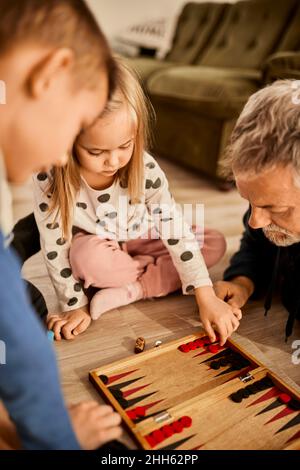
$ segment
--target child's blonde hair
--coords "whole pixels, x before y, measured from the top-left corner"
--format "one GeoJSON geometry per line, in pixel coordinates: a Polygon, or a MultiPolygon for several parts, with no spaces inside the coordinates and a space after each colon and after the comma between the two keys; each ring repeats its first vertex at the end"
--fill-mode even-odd
{"type": "MultiPolygon", "coordinates": [[[[136,131],[133,154],[130,160],[126,166],[118,171],[117,176],[123,188],[128,188],[128,195],[133,203],[137,203],[143,191],[144,171],[143,154],[146,148],[150,145],[151,137],[150,124],[154,114],[153,109],[149,101],[146,97],[136,75],[120,58],[116,58],[117,69],[116,70],[116,89],[99,119],[104,117],[118,109],[125,104],[128,108],[134,122],[136,131]]],[[[49,209],[50,213],[55,213],[55,219],[59,213],[61,215],[63,238],[69,238],[71,235],[71,219],[75,198],[80,188],[80,167],[75,150],[76,140],[68,162],[66,166],[62,168],[54,168],[52,171],[52,178],[48,190],[52,195],[49,209]]]]}

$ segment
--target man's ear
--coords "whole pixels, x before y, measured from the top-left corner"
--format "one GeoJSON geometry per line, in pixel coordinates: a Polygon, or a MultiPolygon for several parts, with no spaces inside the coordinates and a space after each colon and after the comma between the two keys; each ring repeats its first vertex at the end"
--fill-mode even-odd
{"type": "Polygon", "coordinates": [[[32,69],[28,77],[27,85],[27,90],[32,98],[39,98],[44,93],[48,91],[55,81],[61,78],[61,74],[69,73],[74,63],[74,54],[72,50],[67,48],[60,48],[45,57],[32,69]]]}

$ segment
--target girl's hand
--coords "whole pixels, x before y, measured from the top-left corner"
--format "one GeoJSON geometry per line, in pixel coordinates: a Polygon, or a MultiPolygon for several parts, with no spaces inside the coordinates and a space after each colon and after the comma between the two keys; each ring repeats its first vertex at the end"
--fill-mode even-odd
{"type": "Polygon", "coordinates": [[[88,306],[77,309],[60,314],[49,314],[47,317],[47,326],[48,330],[53,330],[55,339],[59,341],[63,337],[68,340],[73,339],[88,328],[91,322],[91,318],[88,311],[88,306]]]}
{"type": "Polygon", "coordinates": [[[212,287],[205,286],[195,289],[195,294],[200,313],[200,317],[204,327],[212,343],[216,341],[216,335],[214,329],[220,334],[220,344],[223,346],[228,338],[239,326],[239,320],[241,320],[242,316],[241,310],[237,307],[231,306],[221,300],[216,296],[212,287]]]}

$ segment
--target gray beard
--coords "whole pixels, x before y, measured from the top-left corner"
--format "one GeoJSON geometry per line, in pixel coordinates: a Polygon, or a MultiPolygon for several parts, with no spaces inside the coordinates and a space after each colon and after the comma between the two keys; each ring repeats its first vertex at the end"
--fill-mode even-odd
{"type": "Polygon", "coordinates": [[[275,230],[271,230],[267,228],[262,228],[263,232],[267,239],[277,246],[284,247],[290,246],[292,245],[300,242],[300,236],[281,229],[275,230]]]}

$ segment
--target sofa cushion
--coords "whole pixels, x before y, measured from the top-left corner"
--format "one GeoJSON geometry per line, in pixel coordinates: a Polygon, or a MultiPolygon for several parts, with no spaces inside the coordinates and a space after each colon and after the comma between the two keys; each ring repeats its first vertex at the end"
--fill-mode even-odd
{"type": "Polygon", "coordinates": [[[144,57],[137,57],[135,58],[126,58],[124,59],[128,66],[132,68],[138,75],[144,83],[153,73],[169,67],[175,65],[166,61],[162,61],[154,58],[144,57]]]}
{"type": "Polygon", "coordinates": [[[283,52],[278,52],[270,56],[265,63],[263,71],[264,76],[264,80],[266,83],[270,83],[278,79],[300,79],[300,51],[281,51],[283,52]]]}
{"type": "Polygon", "coordinates": [[[280,51],[300,51],[300,4],[297,9],[294,13],[293,17],[285,32],[277,50],[280,51]]]}
{"type": "Polygon", "coordinates": [[[186,107],[194,109],[208,117],[213,117],[223,119],[231,118],[237,116],[248,97],[258,89],[261,78],[260,72],[254,69],[225,69],[188,65],[173,67],[153,74],[147,81],[147,89],[151,96],[158,96],[167,100],[180,102],[186,107]]]}
{"type": "Polygon", "coordinates": [[[295,0],[244,0],[233,4],[221,25],[207,49],[197,62],[202,65],[220,67],[259,68],[267,56],[273,52],[277,46],[295,4],[295,0]]]}
{"type": "Polygon", "coordinates": [[[173,62],[177,62],[185,64],[191,64],[201,54],[220,23],[225,11],[230,6],[223,3],[187,3],[184,7],[179,17],[172,45],[170,52],[166,56],[166,60],[173,62]]]}

